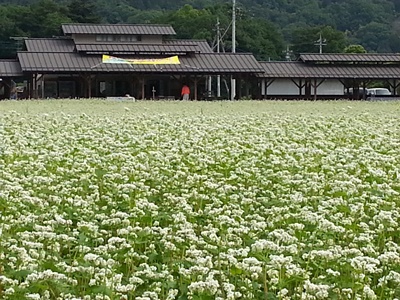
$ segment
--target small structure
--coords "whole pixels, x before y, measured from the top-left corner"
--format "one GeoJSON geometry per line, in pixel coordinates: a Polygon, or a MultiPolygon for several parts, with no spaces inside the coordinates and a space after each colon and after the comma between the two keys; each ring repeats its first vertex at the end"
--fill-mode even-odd
{"type": "Polygon", "coordinates": [[[300,99],[333,99],[342,98],[361,99],[362,94],[359,90],[365,90],[368,84],[374,80],[381,80],[387,83],[390,88],[393,95],[396,96],[396,91],[399,86],[400,62],[400,54],[391,53],[387,54],[381,54],[360,53],[356,54],[300,54],[298,61],[292,62],[260,62],[264,69],[264,74],[261,75],[261,98],[300,99]],[[349,93],[350,88],[354,93],[349,93]]]}

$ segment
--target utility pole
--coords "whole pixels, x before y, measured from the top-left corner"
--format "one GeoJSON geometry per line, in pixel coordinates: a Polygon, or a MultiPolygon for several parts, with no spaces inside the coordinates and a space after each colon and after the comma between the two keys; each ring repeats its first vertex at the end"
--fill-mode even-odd
{"type": "Polygon", "coordinates": [[[327,39],[322,39],[322,35],[320,32],[319,38],[315,43],[314,45],[319,46],[319,53],[321,54],[323,53],[322,49],[323,51],[323,46],[327,45],[326,40],[327,39]]]}
{"type": "Polygon", "coordinates": [[[290,49],[288,44],[285,51],[282,51],[285,53],[285,57],[286,61],[291,61],[292,59],[293,50],[292,52],[290,49]]]}
{"type": "MultiPolygon", "coordinates": [[[[220,38],[221,40],[220,25],[219,18],[217,18],[217,53],[220,53],[220,38]]],[[[217,98],[219,99],[221,96],[221,80],[220,75],[217,75],[217,98]]]]}
{"type": "MultiPolygon", "coordinates": [[[[232,11],[232,53],[236,53],[236,0],[233,0],[232,11]]],[[[233,75],[231,77],[231,100],[234,100],[236,95],[236,81],[233,75]]]]}

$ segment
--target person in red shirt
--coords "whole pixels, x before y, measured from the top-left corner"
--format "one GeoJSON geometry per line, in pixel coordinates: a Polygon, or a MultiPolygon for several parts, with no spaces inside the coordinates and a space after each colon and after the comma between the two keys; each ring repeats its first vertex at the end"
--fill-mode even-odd
{"type": "Polygon", "coordinates": [[[190,93],[190,89],[185,83],[182,88],[181,94],[182,98],[182,100],[189,100],[190,93]]]}

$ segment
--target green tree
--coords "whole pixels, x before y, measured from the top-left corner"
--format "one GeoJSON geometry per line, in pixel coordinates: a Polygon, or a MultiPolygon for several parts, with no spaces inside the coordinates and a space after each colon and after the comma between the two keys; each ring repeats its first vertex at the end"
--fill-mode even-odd
{"type": "Polygon", "coordinates": [[[238,22],[237,31],[237,50],[244,52],[252,52],[258,60],[264,60],[275,59],[273,60],[281,59],[283,54],[284,46],[283,38],[281,34],[273,24],[265,20],[245,18],[238,22]]]}
{"type": "Polygon", "coordinates": [[[348,46],[344,49],[344,53],[367,53],[367,52],[363,46],[361,45],[357,45],[353,44],[348,46]]]}
{"type": "Polygon", "coordinates": [[[347,37],[344,33],[333,28],[329,26],[321,27],[315,26],[313,27],[302,27],[294,29],[291,33],[291,40],[292,48],[295,54],[304,53],[315,53],[319,52],[318,40],[321,35],[324,42],[323,51],[325,53],[341,53],[344,49],[348,43],[347,37]]]}
{"type": "Polygon", "coordinates": [[[67,16],[74,22],[79,23],[100,23],[103,19],[98,15],[95,0],[71,0],[67,6],[68,10],[67,16]]]}
{"type": "Polygon", "coordinates": [[[60,33],[62,23],[71,23],[72,21],[67,15],[68,11],[66,6],[59,4],[52,0],[40,0],[30,5],[28,11],[22,11],[16,20],[16,23],[19,29],[26,33],[30,37],[50,37],[54,35],[59,35],[60,33]]]}
{"type": "Polygon", "coordinates": [[[177,33],[178,38],[188,39],[192,38],[197,39],[206,39],[209,41],[211,41],[213,37],[212,32],[216,19],[209,10],[205,9],[195,9],[190,5],[186,4],[180,9],[176,11],[168,13],[157,20],[158,23],[162,23],[171,24],[177,33]]]}
{"type": "Polygon", "coordinates": [[[359,43],[363,45],[368,51],[373,52],[391,52],[390,45],[390,37],[392,36],[391,31],[389,25],[375,22],[372,22],[360,28],[355,34],[358,39],[359,43]]]}

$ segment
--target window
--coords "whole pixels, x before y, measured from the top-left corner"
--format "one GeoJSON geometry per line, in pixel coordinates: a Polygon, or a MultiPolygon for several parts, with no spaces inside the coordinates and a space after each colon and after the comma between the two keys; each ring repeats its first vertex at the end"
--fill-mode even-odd
{"type": "Polygon", "coordinates": [[[132,42],[141,41],[141,36],[139,35],[96,35],[96,41],[99,42],[132,42]]]}

